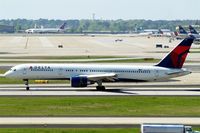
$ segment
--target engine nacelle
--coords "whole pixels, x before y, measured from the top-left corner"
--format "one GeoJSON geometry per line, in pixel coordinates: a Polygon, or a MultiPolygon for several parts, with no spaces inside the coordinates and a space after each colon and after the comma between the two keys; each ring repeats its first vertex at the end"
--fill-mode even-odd
{"type": "Polygon", "coordinates": [[[86,77],[72,77],[71,80],[71,87],[87,87],[89,85],[88,78],[86,77]]]}

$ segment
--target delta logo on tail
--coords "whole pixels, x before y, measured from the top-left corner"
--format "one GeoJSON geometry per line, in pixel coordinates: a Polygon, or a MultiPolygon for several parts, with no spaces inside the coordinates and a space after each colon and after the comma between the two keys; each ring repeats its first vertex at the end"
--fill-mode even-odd
{"type": "Polygon", "coordinates": [[[189,50],[195,38],[194,36],[191,36],[185,39],[174,49],[158,64],[155,66],[170,68],[178,69],[182,68],[182,67],[189,52],[189,50]]]}
{"type": "Polygon", "coordinates": [[[158,32],[160,34],[164,34],[164,33],[160,28],[158,32]]]}
{"type": "Polygon", "coordinates": [[[199,34],[190,24],[189,27],[190,33],[195,34],[199,34]]]}
{"type": "Polygon", "coordinates": [[[64,30],[66,25],[66,21],[63,25],[61,25],[60,29],[64,30]]]}
{"type": "Polygon", "coordinates": [[[179,33],[182,34],[188,34],[186,30],[181,26],[179,24],[179,33]]]}

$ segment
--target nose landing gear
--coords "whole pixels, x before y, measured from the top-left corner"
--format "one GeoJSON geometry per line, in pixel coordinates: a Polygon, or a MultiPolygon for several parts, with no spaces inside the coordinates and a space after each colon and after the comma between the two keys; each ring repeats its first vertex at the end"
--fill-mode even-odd
{"type": "Polygon", "coordinates": [[[26,79],[24,81],[26,88],[27,91],[31,90],[30,89],[29,85],[29,81],[30,80],[26,79]]]}

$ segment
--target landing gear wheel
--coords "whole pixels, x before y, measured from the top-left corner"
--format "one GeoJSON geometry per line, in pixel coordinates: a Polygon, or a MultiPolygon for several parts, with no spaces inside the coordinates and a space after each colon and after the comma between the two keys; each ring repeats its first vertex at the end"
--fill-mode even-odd
{"type": "Polygon", "coordinates": [[[29,91],[30,89],[29,85],[29,81],[28,80],[24,80],[26,86],[26,90],[29,91]]]}
{"type": "Polygon", "coordinates": [[[30,89],[30,87],[26,87],[26,90],[29,91],[30,89]]]}
{"type": "Polygon", "coordinates": [[[105,91],[106,90],[105,86],[98,86],[96,87],[97,91],[105,91]]]}

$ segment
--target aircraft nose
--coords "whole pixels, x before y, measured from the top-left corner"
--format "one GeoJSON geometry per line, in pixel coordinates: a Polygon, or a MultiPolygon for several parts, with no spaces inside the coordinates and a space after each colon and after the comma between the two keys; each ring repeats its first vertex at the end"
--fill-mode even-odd
{"type": "Polygon", "coordinates": [[[9,71],[5,73],[4,76],[4,77],[8,78],[11,77],[11,73],[12,75],[11,71],[9,71]]]}

